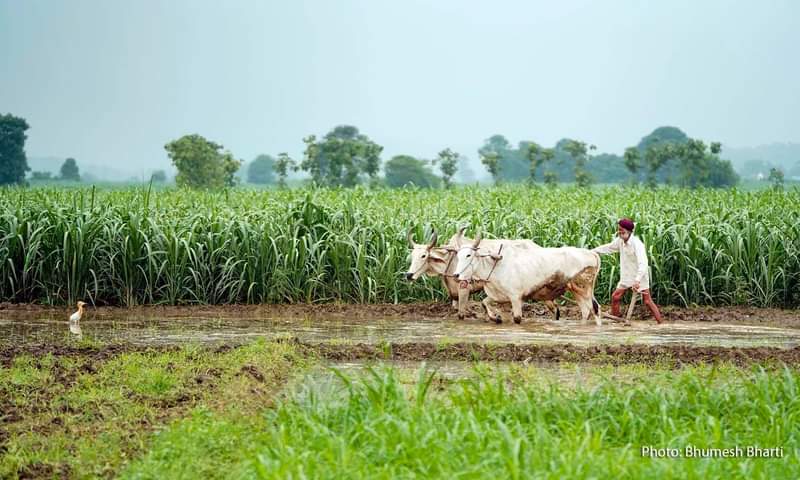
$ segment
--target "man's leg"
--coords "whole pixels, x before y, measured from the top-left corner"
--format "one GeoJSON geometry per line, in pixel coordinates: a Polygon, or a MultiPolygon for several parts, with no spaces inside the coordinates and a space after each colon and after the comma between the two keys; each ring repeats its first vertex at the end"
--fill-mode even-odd
{"type": "Polygon", "coordinates": [[[662,318],[659,310],[656,304],[653,301],[649,289],[640,291],[644,302],[652,314],[658,324],[662,323],[662,318]]]}
{"type": "Polygon", "coordinates": [[[617,288],[612,294],[612,315],[619,317],[621,316],[620,309],[620,303],[627,289],[628,288],[617,288]]]}

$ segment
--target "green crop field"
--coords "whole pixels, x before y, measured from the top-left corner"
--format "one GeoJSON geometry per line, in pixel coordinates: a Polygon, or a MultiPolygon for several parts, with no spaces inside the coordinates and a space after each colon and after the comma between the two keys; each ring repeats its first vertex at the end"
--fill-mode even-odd
{"type": "Polygon", "coordinates": [[[119,348],[88,345],[59,346],[44,354],[17,352],[0,371],[0,396],[8,420],[0,462],[0,478],[276,478],[692,478],[798,478],[800,465],[796,460],[799,444],[798,370],[775,365],[740,368],[727,364],[688,366],[678,370],[652,365],[609,366],[565,364],[558,366],[467,364],[458,379],[436,374],[424,365],[392,368],[378,363],[360,371],[333,372],[293,343],[259,342],[228,350],[212,350],[189,346],[169,349],[119,348]],[[688,458],[686,447],[743,449],[736,458],[688,458]],[[642,447],[679,449],[680,458],[655,458],[642,452],[642,447]],[[773,449],[770,459],[748,454],[746,448],[773,449]]]}
{"type": "MultiPolygon", "coordinates": [[[[344,189],[201,192],[179,190],[3,189],[0,196],[0,301],[61,304],[85,298],[99,305],[330,302],[370,303],[427,301],[443,298],[439,281],[407,283],[400,274],[408,268],[407,231],[411,227],[420,243],[434,227],[444,241],[462,225],[469,225],[468,236],[480,229],[485,237],[530,239],[544,246],[594,246],[611,240],[618,216],[632,216],[649,252],[654,298],[662,304],[737,305],[794,307],[800,305],[800,193],[796,188],[789,192],[720,190],[642,189],[611,187],[588,190],[573,188],[554,189],[508,186],[488,189],[462,188],[449,191],[429,190],[344,189]]],[[[618,261],[605,256],[597,294],[605,296],[616,281],[618,261]]]]}

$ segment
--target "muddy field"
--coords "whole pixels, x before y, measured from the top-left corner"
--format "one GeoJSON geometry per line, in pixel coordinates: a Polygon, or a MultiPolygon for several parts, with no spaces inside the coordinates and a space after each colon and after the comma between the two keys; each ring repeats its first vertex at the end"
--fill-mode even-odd
{"type": "Polygon", "coordinates": [[[497,361],[542,364],[568,362],[621,365],[636,363],[674,367],[686,364],[728,362],[738,365],[771,363],[800,364],[800,311],[747,308],[663,308],[665,323],[660,326],[648,318],[643,308],[636,311],[631,326],[606,320],[603,326],[580,324],[574,308],[564,307],[562,320],[556,322],[542,306],[528,306],[523,324],[486,322],[476,303],[471,305],[473,316],[460,321],[450,306],[439,302],[407,305],[259,305],[111,308],[90,309],[77,335],[64,320],[69,310],[44,306],[0,304],[0,362],[6,366],[19,354],[77,357],[87,364],[128,352],[171,351],[183,345],[196,345],[217,353],[260,338],[294,344],[305,356],[329,362],[373,360],[396,361],[497,361]],[[88,340],[92,345],[78,345],[88,340]]]}
{"type": "Polygon", "coordinates": [[[543,307],[528,308],[525,319],[520,326],[508,321],[498,325],[486,321],[477,304],[472,305],[474,316],[460,321],[451,307],[440,302],[408,305],[323,305],[151,307],[90,309],[79,325],[70,325],[64,320],[69,312],[65,309],[23,305],[5,305],[0,311],[0,337],[12,344],[62,345],[75,340],[142,346],[156,346],[194,344],[241,344],[261,337],[269,340],[292,338],[306,344],[364,345],[403,344],[527,345],[554,346],[569,344],[587,348],[605,345],[623,345],[761,348],[765,347],[790,349],[800,346],[800,315],[797,311],[738,308],[664,308],[665,324],[658,325],[638,311],[630,325],[608,320],[600,327],[579,322],[573,308],[565,308],[561,320],[556,322],[543,307]]]}
{"type": "MultiPolygon", "coordinates": [[[[366,360],[398,362],[448,361],[483,362],[518,362],[541,365],[553,363],[585,363],[614,365],[639,364],[673,368],[685,365],[721,363],[728,363],[739,366],[747,366],[753,364],[800,365],[800,347],[789,348],[765,347],[713,347],[682,345],[602,345],[585,347],[568,344],[540,345],[490,344],[457,343],[451,344],[418,343],[352,344],[306,343],[291,339],[277,341],[291,344],[305,357],[334,363],[366,360]]],[[[93,366],[125,353],[162,353],[175,351],[178,347],[170,346],[146,347],[131,345],[108,345],[93,347],[77,347],[49,345],[25,345],[19,346],[0,344],[0,365],[7,368],[18,355],[28,355],[36,357],[47,356],[74,359],[83,366],[83,371],[92,372],[93,366]]],[[[222,353],[235,349],[240,346],[221,345],[204,349],[210,353],[222,353]]]]}
{"type": "Polygon", "coordinates": [[[409,305],[323,305],[154,307],[89,309],[79,328],[66,322],[69,309],[0,304],[0,477],[17,478],[157,477],[172,467],[177,472],[195,471],[194,478],[226,470],[230,462],[250,465],[271,441],[262,438],[265,416],[288,401],[302,405],[320,397],[335,407],[346,391],[334,371],[341,371],[355,379],[374,379],[371,369],[388,367],[403,379],[401,392],[415,392],[420,370],[431,369],[439,375],[433,385],[437,392],[457,392],[449,388],[487,366],[495,377],[531,385],[551,379],[572,389],[584,385],[635,385],[661,378],[644,392],[673,387],[682,378],[706,377],[724,387],[730,379],[756,372],[776,383],[800,367],[800,314],[795,311],[736,308],[664,308],[666,323],[659,325],[638,312],[630,326],[608,321],[602,326],[582,325],[570,307],[559,322],[539,307],[528,308],[523,324],[486,322],[475,304],[472,317],[461,321],[447,304],[430,303],[409,305]],[[175,445],[206,445],[210,437],[237,448],[220,454],[215,450],[174,454],[175,445]],[[203,457],[213,468],[194,467],[203,457]],[[175,433],[162,443],[162,431],[175,433]],[[259,451],[244,447],[261,443],[259,451]],[[714,380],[720,370],[725,380],[714,380]]]}
{"type": "MultiPolygon", "coordinates": [[[[449,304],[442,302],[408,304],[335,304],[221,305],[167,306],[101,307],[88,307],[88,318],[120,318],[141,316],[170,318],[179,317],[212,317],[269,318],[280,317],[377,318],[420,319],[456,319],[456,312],[449,304]]],[[[800,310],[789,310],[749,307],[689,307],[661,306],[661,311],[666,322],[694,322],[737,323],[795,327],[800,329],[800,310]]],[[[75,309],[42,305],[0,303],[0,318],[65,317],[75,309]]],[[[550,316],[541,304],[526,304],[524,309],[526,320],[546,319],[550,316]]],[[[484,314],[478,302],[471,302],[469,306],[472,319],[484,319],[484,314]]],[[[633,319],[648,320],[650,315],[640,303],[633,313],[633,319]]],[[[560,307],[565,318],[578,318],[577,308],[567,305],[560,307]]],[[[609,305],[602,305],[602,311],[610,311],[609,305]]],[[[510,320],[510,312],[506,312],[506,321],[510,320]]]]}

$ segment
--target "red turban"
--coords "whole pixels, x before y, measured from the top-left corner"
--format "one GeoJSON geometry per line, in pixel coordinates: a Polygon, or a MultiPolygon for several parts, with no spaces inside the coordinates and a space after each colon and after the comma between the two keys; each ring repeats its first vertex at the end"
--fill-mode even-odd
{"type": "Polygon", "coordinates": [[[633,231],[635,226],[634,222],[630,219],[626,218],[623,218],[619,220],[618,224],[623,228],[629,231],[633,231]]]}

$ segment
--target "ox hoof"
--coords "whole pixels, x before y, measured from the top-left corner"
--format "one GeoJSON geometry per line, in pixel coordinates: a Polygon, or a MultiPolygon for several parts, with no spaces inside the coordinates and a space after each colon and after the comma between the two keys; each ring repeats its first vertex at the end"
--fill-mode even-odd
{"type": "Polygon", "coordinates": [[[514,317],[513,320],[516,324],[521,324],[522,321],[522,317],[514,317]]]}
{"type": "Polygon", "coordinates": [[[465,320],[466,316],[462,314],[458,314],[458,320],[462,320],[461,321],[465,320]]]}
{"type": "Polygon", "coordinates": [[[502,321],[502,317],[498,316],[492,320],[497,324],[502,324],[503,320],[502,321]]]}

